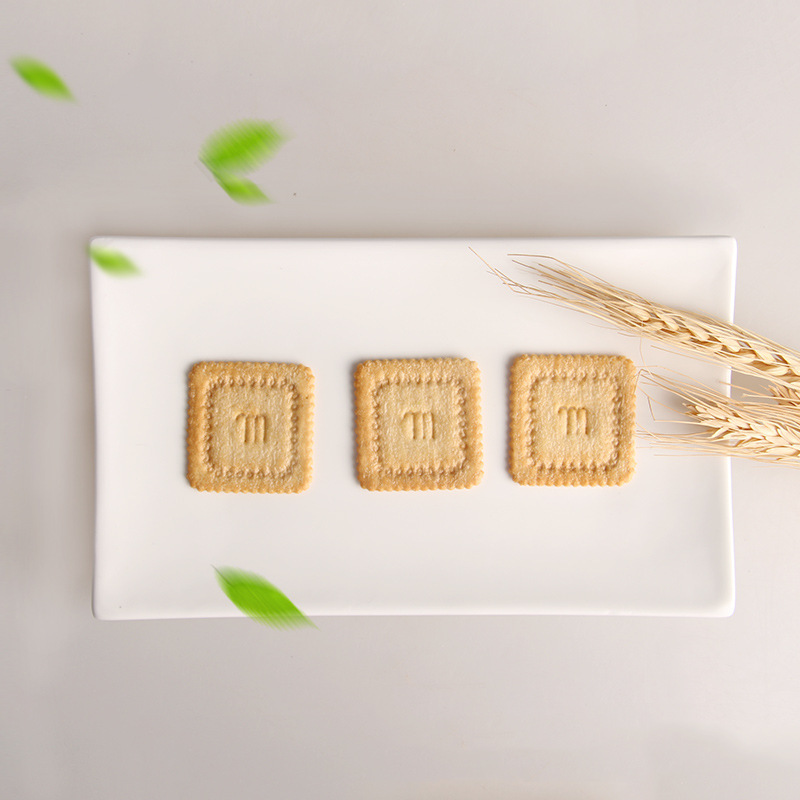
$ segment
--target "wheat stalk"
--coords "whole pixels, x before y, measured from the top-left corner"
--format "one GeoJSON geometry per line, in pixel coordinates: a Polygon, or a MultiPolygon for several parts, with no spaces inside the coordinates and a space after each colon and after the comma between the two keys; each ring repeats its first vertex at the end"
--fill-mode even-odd
{"type": "Polygon", "coordinates": [[[795,407],[787,407],[771,402],[737,400],[704,387],[697,387],[650,374],[650,381],[674,394],[681,402],[688,418],[681,421],[697,428],[697,432],[685,434],[662,434],[643,432],[644,437],[656,443],[670,447],[687,448],[711,454],[744,457],[757,460],[800,467],[800,415],[795,407]]]}
{"type": "Polygon", "coordinates": [[[481,259],[502,282],[516,292],[576,309],[615,324],[625,331],[653,339],[690,352],[696,356],[719,361],[738,372],[768,380],[788,391],[777,395],[787,402],[797,402],[800,409],[800,352],[782,346],[751,331],[706,315],[672,308],[649,300],[635,293],[617,286],[552,257],[531,255],[510,254],[514,262],[533,271],[548,289],[524,284],[511,278],[481,259]],[[540,261],[528,265],[517,258],[548,260],[556,265],[551,266],[540,261]]]}

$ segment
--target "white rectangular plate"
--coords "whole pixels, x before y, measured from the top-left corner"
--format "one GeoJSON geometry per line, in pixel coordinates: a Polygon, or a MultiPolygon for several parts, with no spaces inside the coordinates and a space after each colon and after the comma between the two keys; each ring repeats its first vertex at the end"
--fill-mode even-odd
{"type": "MultiPolygon", "coordinates": [[[[509,253],[544,254],[562,259],[655,300],[731,319],[736,242],[724,237],[649,239],[405,240],[206,240],[107,238],[96,243],[121,251],[141,268],[139,277],[113,277],[92,266],[98,461],[94,611],[102,619],[239,616],[217,585],[213,566],[230,566],[264,575],[310,616],[364,614],[567,614],[727,615],[732,612],[734,594],[729,461],[723,458],[665,454],[639,444],[635,478],[623,487],[525,487],[514,484],[507,471],[508,371],[512,358],[522,353],[620,353],[642,366],[673,369],[711,383],[727,379],[727,371],[641,342],[573,311],[514,294],[493,276],[472,250],[508,274],[529,283],[534,277],[512,263],[509,253]],[[463,356],[478,362],[482,375],[485,475],[480,485],[466,491],[370,492],[360,488],[355,473],[352,375],[356,363],[367,358],[463,356]],[[309,366],[316,376],[314,475],[310,489],[298,495],[206,493],[191,489],[185,477],[186,379],[191,364],[205,360],[298,362],[309,366]]],[[[637,411],[641,427],[649,427],[652,412],[640,387],[637,411]]]]}

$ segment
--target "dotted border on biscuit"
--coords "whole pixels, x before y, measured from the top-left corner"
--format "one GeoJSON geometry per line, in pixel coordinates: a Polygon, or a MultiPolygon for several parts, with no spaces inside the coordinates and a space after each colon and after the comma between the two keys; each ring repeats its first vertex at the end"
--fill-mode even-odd
{"type": "Polygon", "coordinates": [[[374,436],[373,450],[379,473],[388,477],[417,475],[421,476],[438,477],[448,474],[454,475],[463,469],[467,458],[467,426],[466,407],[467,393],[463,380],[453,378],[408,378],[398,375],[396,379],[386,379],[377,384],[371,392],[373,429],[374,436]],[[409,465],[399,468],[385,466],[385,460],[381,454],[381,434],[378,413],[379,400],[378,393],[387,386],[399,386],[411,384],[425,385],[434,384],[449,384],[456,387],[458,407],[459,449],[462,455],[460,461],[453,467],[436,466],[426,467],[409,465]]]}
{"type": "Polygon", "coordinates": [[[546,382],[563,380],[578,383],[606,383],[614,388],[614,397],[612,411],[613,426],[612,433],[612,455],[610,459],[601,463],[594,461],[545,462],[530,460],[531,468],[541,470],[546,469],[605,470],[617,465],[620,458],[620,411],[622,399],[622,388],[618,378],[606,372],[598,371],[582,375],[572,374],[559,374],[545,375],[532,380],[529,396],[529,417],[530,423],[526,432],[527,454],[534,452],[536,395],[539,385],[546,382]]]}
{"type": "Polygon", "coordinates": [[[278,480],[286,477],[294,467],[298,459],[298,436],[299,418],[298,413],[299,393],[295,384],[285,378],[267,377],[244,379],[230,376],[211,381],[206,388],[202,405],[205,418],[205,426],[206,434],[204,438],[203,462],[217,478],[269,478],[278,480]],[[290,417],[289,458],[287,465],[281,470],[234,470],[233,467],[224,468],[214,465],[211,454],[212,443],[211,426],[214,405],[213,395],[220,386],[246,386],[253,388],[287,388],[290,398],[290,417]]]}

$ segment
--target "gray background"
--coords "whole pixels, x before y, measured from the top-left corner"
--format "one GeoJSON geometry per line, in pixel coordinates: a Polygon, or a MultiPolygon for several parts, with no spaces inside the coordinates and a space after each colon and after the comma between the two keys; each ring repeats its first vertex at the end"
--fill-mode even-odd
{"type": "Polygon", "coordinates": [[[230,236],[486,236],[731,234],[740,242],[737,321],[787,344],[800,344],[797,212],[800,191],[798,9],[793,2],[430,2],[170,2],[3,2],[0,53],[38,56],[59,70],[80,100],[76,106],[49,101],[28,89],[8,67],[0,71],[3,112],[0,140],[2,518],[0,702],[0,795],[11,798],[278,797],[560,800],[795,798],[800,778],[798,580],[798,473],[740,462],[733,466],[738,605],[732,619],[500,618],[325,619],[318,630],[278,633],[245,620],[98,623],[89,611],[93,524],[93,408],[86,239],[95,234],[230,236]],[[242,117],[281,119],[294,138],[255,178],[276,203],[254,209],[234,204],[197,165],[197,150],[210,131],[242,117]]]}

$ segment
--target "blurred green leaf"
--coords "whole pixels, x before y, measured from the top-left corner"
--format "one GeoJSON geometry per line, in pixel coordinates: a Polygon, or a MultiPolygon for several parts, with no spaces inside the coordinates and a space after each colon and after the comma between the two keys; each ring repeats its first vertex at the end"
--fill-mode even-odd
{"type": "Polygon", "coordinates": [[[55,99],[68,100],[74,100],[74,97],[62,79],[49,67],[40,61],[27,57],[18,57],[10,60],[12,66],[18,74],[31,88],[44,95],[55,99]]]}
{"type": "Polygon", "coordinates": [[[219,129],[207,139],[201,149],[199,157],[202,163],[215,175],[229,175],[233,173],[245,173],[255,169],[272,156],[284,142],[285,138],[272,123],[261,120],[242,120],[219,129]]]}
{"type": "Polygon", "coordinates": [[[234,568],[215,569],[220,586],[230,600],[244,613],[258,622],[278,628],[290,628],[304,626],[316,627],[281,591],[257,574],[245,572],[234,568]]]}
{"type": "Polygon", "coordinates": [[[127,277],[141,274],[140,270],[132,260],[122,253],[112,249],[99,246],[93,243],[89,248],[89,253],[92,260],[97,266],[108,274],[119,277],[127,277]]]}
{"type": "Polygon", "coordinates": [[[235,201],[244,204],[257,204],[271,202],[268,198],[257,185],[248,179],[233,175],[229,175],[215,174],[214,177],[226,193],[235,201]]]}

